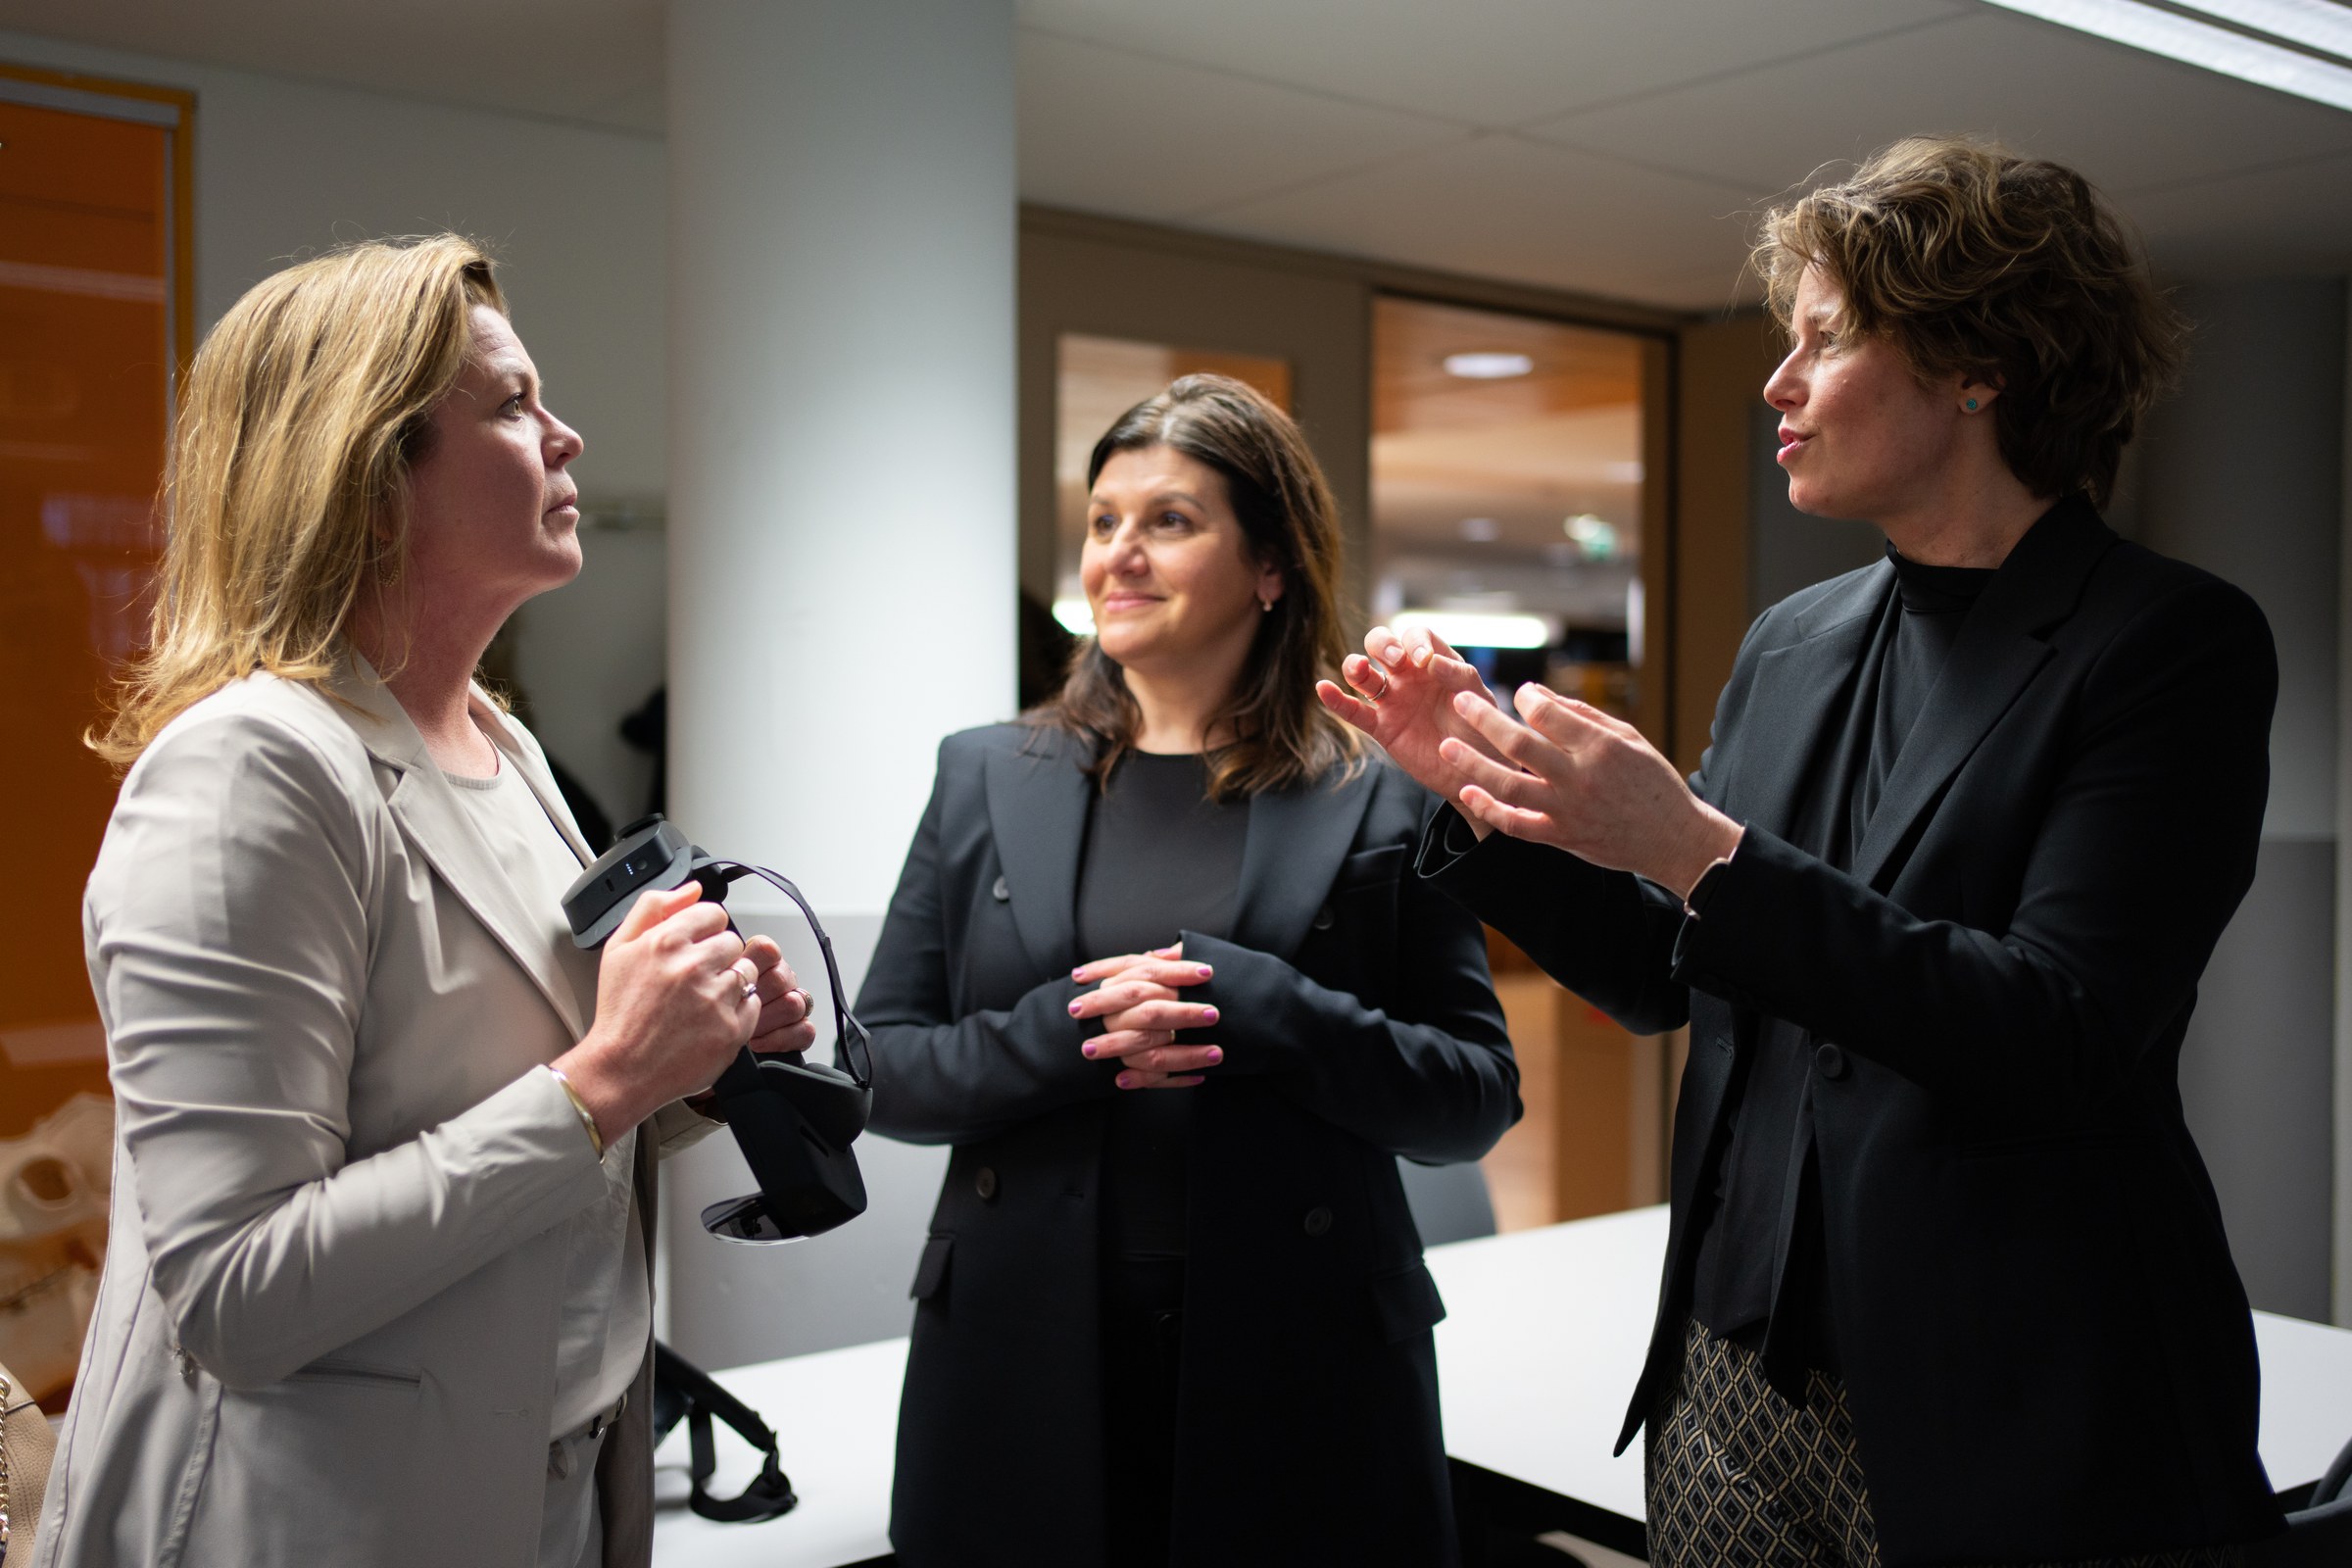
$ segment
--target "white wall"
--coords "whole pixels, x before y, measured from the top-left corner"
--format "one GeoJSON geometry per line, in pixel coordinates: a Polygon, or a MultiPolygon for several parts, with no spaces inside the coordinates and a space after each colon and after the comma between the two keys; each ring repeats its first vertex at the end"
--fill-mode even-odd
{"type": "Polygon", "coordinates": [[[2343,279],[2301,278],[2191,283],[2176,296],[2196,326],[2181,386],[2147,421],[2142,459],[2139,542],[2215,572],[2250,592],[2268,616],[2279,662],[2278,701],[2271,736],[2272,782],[2255,882],[2207,968],[2180,1068],[2182,1103],[2219,1193],[2235,1258],[2256,1306],[2320,1319],[2329,1313],[2333,1083],[2339,535],[2342,527],[2346,316],[2343,279]]]}

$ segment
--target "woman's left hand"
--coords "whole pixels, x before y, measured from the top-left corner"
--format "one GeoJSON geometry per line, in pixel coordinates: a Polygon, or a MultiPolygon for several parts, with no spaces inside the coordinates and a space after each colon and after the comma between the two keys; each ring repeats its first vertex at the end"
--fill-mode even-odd
{"type": "Polygon", "coordinates": [[[758,1054],[799,1053],[811,1048],[816,1037],[812,999],[784,959],[779,945],[766,935],[755,935],[747,941],[744,955],[758,970],[757,986],[761,1005],[760,1018],[748,1044],[758,1054]]]}
{"type": "Polygon", "coordinates": [[[1513,701],[1526,725],[1515,724],[1476,693],[1455,696],[1455,710],[1512,766],[1497,762],[1455,738],[1443,742],[1445,760],[1471,780],[1457,792],[1460,808],[1483,824],[1512,836],[1552,845],[1603,868],[1631,871],[1686,898],[1709,864],[1734,853],[1744,828],[1694,796],[1675,768],[1633,725],[1532,682],[1519,688],[1513,701]]]}

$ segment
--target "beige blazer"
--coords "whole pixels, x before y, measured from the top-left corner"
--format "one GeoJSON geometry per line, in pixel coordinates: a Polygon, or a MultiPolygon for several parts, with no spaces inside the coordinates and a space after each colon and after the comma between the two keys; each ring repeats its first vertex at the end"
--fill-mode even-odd
{"type": "MultiPolygon", "coordinates": [[[[126,775],[84,899],[85,953],[107,1034],[119,1120],[109,1254],[32,1559],[36,1567],[531,1565],[541,1525],[564,1263],[559,1226],[601,1196],[596,1156],[562,1087],[535,1068],[572,1046],[592,1020],[550,945],[544,912],[526,908],[402,710],[357,662],[325,691],[258,674],[200,702],[167,727],[126,775]]],[[[473,712],[583,858],[587,856],[533,739],[475,691],[473,712]]],[[[608,1490],[609,1564],[642,1564],[650,1553],[650,1469],[608,1490]]],[[[666,1153],[712,1125],[671,1105],[639,1140],[666,1153]]],[[[644,1466],[649,1399],[637,1398],[607,1456],[644,1466]]],[[[651,1237],[650,1157],[641,1162],[640,1224],[651,1237]]]]}

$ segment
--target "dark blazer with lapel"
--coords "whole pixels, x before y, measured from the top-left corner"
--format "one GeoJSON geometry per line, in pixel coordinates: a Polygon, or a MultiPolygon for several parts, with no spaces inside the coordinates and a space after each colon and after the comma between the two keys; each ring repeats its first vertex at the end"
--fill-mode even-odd
{"type": "MultiPolygon", "coordinates": [[[[1213,965],[1214,981],[1185,994],[1217,1005],[1226,1058],[1196,1095],[1177,1468],[1176,1560],[1225,1565],[1338,1560],[1427,1567],[1455,1561],[1430,1329],[1444,1314],[1396,1173],[1396,1153],[1435,1163],[1479,1158],[1518,1117],[1517,1078],[1475,918],[1406,871],[1432,798],[1377,760],[1355,777],[1252,800],[1232,941],[1184,932],[1185,954],[1213,965]]],[[[1089,799],[1082,743],[1051,729],[1006,724],[951,737],[857,1008],[873,1033],[875,1130],[908,1141],[956,1146],[912,1291],[918,1301],[900,1427],[892,1540],[909,1568],[1091,1567],[1102,1561],[1104,1470],[1098,1309],[1098,1166],[1114,1067],[1084,1058],[1080,1044],[1100,1028],[1069,1018],[1077,946],[1074,900],[1089,799]]]]}
{"type": "Polygon", "coordinates": [[[2247,1303],[2177,1092],[2177,1059],[2203,965],[2253,876],[2278,672],[2266,620],[2241,591],[2117,538],[2085,504],[2062,503],[2031,529],[1982,594],[1902,751],[1849,875],[1780,840],[1894,576],[1886,562],[1794,595],[1760,617],[1741,648],[1693,789],[1748,829],[1695,919],[1663,890],[1552,850],[1497,837],[1454,859],[1435,820],[1421,865],[1569,985],[1642,1034],[1690,1023],[1690,1050],[1675,1119],[1670,1244],[1656,1332],[1627,1423],[1629,1441],[1675,1375],[1691,1296],[1690,1215],[1740,1054],[1769,1015],[1793,1021],[1819,1039],[1812,1083],[1830,1307],[1877,1525],[1887,1564],[2071,1558],[2251,1538],[2277,1524],[2255,1445],[2258,1372],[2247,1303]]]}

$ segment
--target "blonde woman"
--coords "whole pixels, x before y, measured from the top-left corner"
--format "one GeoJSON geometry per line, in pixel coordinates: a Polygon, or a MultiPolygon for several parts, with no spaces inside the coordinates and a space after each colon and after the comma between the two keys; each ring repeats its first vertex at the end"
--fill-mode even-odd
{"type": "Polygon", "coordinates": [[[170,537],[152,646],[98,750],[128,769],[85,900],[85,939],[121,1117],[111,1249],[33,1560],[38,1564],[644,1564],[650,1556],[648,1250],[653,1161],[710,1126],[676,1102],[706,1087],[745,1040],[778,1051],[809,1044],[805,999],[772,943],[740,941],[692,891],[645,898],[598,960],[569,944],[558,897],[588,857],[532,739],[469,679],[486,643],[517,605],[577,573],[576,435],[551,414],[481,252],[449,236],[352,247],[270,277],[230,309],[193,365],[169,486],[170,537]]]}

